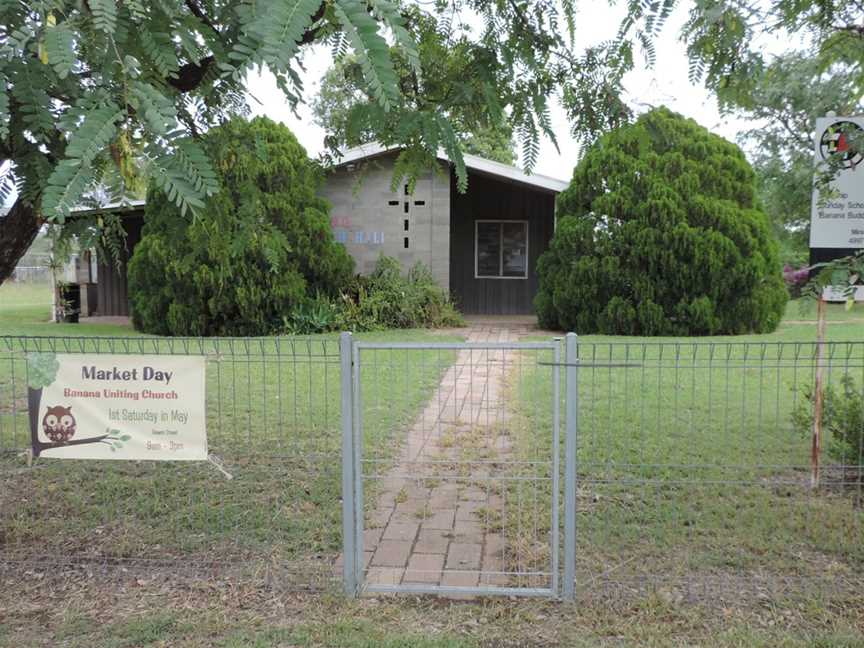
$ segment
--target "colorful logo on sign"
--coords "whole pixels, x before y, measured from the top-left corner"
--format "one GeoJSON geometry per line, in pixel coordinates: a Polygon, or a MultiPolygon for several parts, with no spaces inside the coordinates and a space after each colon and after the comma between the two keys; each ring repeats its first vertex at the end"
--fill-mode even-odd
{"type": "Polygon", "coordinates": [[[856,123],[849,121],[841,121],[830,124],[823,132],[820,139],[820,154],[825,161],[838,160],[842,167],[848,169],[854,169],[864,158],[863,146],[864,142],[864,130],[856,123]]]}

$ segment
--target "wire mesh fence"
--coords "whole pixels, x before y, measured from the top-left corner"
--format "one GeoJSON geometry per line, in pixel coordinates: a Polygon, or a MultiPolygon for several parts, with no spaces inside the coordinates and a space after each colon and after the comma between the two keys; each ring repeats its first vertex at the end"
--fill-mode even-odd
{"type": "Polygon", "coordinates": [[[357,558],[359,583],[366,592],[471,593],[554,596],[558,586],[558,456],[552,449],[557,433],[558,383],[548,365],[543,374],[551,378],[552,391],[537,399],[539,386],[519,382],[522,374],[538,370],[538,361],[546,354],[555,354],[555,343],[482,342],[454,344],[358,343],[355,366],[359,388],[355,392],[359,446],[357,511],[364,511],[359,523],[357,558]],[[390,389],[368,393],[364,376],[371,376],[374,384],[382,366],[394,367],[408,384],[430,364],[442,378],[414,420],[404,429],[387,429],[381,442],[370,444],[365,429],[374,416],[394,406],[394,392],[390,389]],[[529,434],[518,439],[511,434],[513,412],[508,398],[510,389],[525,389],[522,406],[548,428],[549,442],[529,434]]]}
{"type": "Polygon", "coordinates": [[[0,532],[0,554],[7,565],[47,567],[56,564],[83,565],[96,570],[115,566],[161,572],[253,577],[286,587],[325,588],[334,580],[333,564],[341,548],[340,516],[339,349],[336,339],[270,338],[266,339],[0,338],[0,532]],[[205,462],[111,461],[40,459],[28,468],[22,453],[31,444],[27,415],[28,353],[88,354],[96,360],[103,354],[202,356],[206,357],[206,422],[209,450],[232,478],[205,462]]]}
{"type": "MultiPolygon", "coordinates": [[[[816,343],[688,342],[579,342],[577,360],[549,342],[476,347],[469,344],[356,344],[348,388],[359,449],[357,567],[368,586],[397,585],[409,591],[454,587],[556,592],[564,582],[561,562],[575,558],[576,593],[583,597],[660,592],[671,597],[774,596],[794,592],[859,593],[864,571],[864,343],[825,343],[821,361],[816,343]],[[815,452],[812,433],[816,371],[821,362],[824,377],[822,435],[815,452]],[[576,470],[575,504],[568,508],[562,473],[568,464],[576,470]],[[561,522],[575,514],[575,548],[567,549],[561,522]],[[569,433],[577,446],[570,457],[563,451],[569,433]]],[[[0,337],[0,560],[6,567],[72,565],[110,572],[112,567],[247,578],[291,588],[326,588],[342,580],[343,544],[342,368],[337,338],[201,339],[0,337]],[[208,463],[39,460],[29,467],[22,454],[31,442],[27,414],[28,352],[80,354],[164,354],[206,357],[206,412],[209,447],[233,480],[208,463]]]]}
{"type": "MultiPolygon", "coordinates": [[[[862,485],[864,447],[864,343],[829,343],[823,347],[824,407],[821,444],[813,451],[814,390],[819,353],[816,343],[652,342],[578,343],[577,390],[568,384],[565,398],[577,398],[576,594],[592,596],[604,592],[643,594],[658,590],[671,597],[740,597],[744,592],[766,596],[794,592],[856,592],[864,580],[862,485]]],[[[536,437],[543,423],[530,416],[531,410],[517,406],[525,415],[516,433],[536,437]]],[[[549,376],[539,370],[524,380],[551,390],[549,376]]]]}

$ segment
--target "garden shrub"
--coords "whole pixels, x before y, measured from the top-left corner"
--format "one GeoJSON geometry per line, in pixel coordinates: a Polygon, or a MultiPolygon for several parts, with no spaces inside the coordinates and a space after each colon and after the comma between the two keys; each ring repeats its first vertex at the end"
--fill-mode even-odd
{"type": "MultiPolygon", "coordinates": [[[[850,374],[845,374],[840,378],[838,387],[830,384],[823,387],[822,416],[822,428],[828,454],[843,465],[850,466],[858,466],[864,464],[864,393],[850,374]]],[[[793,412],[792,418],[795,429],[805,436],[811,435],[814,416],[815,392],[813,386],[806,386],[803,390],[804,399],[799,401],[793,412]]]]}
{"type": "Polygon", "coordinates": [[[357,331],[377,330],[391,328],[435,328],[461,325],[463,320],[446,293],[435,281],[428,267],[419,263],[412,267],[406,275],[402,274],[399,260],[381,255],[372,274],[366,277],[358,277],[352,290],[343,294],[341,305],[340,327],[357,331]]]}
{"type": "Polygon", "coordinates": [[[549,248],[538,260],[539,290],[534,303],[542,327],[589,333],[640,335],[696,335],[761,333],[773,331],[780,322],[788,296],[784,283],[777,248],[768,220],[757,204],[755,175],[738,147],[664,107],[645,113],[635,123],[603,135],[575,168],[570,186],[558,196],[556,230],[549,248]]]}
{"type": "Polygon", "coordinates": [[[317,299],[335,299],[352,278],[353,262],[344,247],[333,239],[326,202],[316,194],[323,177],[289,129],[261,116],[250,121],[235,119],[209,131],[201,141],[220,177],[221,191],[210,197],[198,215],[183,214],[165,193],[153,187],[148,192],[143,235],[130,261],[128,272],[132,316],[135,327],[148,333],[172,335],[263,335],[283,330],[286,317],[317,299]]]}

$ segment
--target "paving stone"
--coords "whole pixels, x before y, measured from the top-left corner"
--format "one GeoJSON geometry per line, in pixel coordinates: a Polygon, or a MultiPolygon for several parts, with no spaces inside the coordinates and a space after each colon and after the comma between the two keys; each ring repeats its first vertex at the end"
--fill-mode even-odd
{"type": "Polygon", "coordinates": [[[411,542],[415,539],[419,526],[419,522],[392,522],[384,529],[383,540],[391,540],[411,542]]]}
{"type": "Polygon", "coordinates": [[[373,550],[376,547],[380,540],[383,532],[383,528],[380,527],[363,530],[363,544],[364,548],[369,548],[373,550]]]}
{"type": "Polygon", "coordinates": [[[414,547],[414,553],[426,553],[445,554],[451,539],[447,533],[443,531],[431,530],[423,530],[422,527],[414,547]]]}
{"type": "Polygon", "coordinates": [[[504,537],[499,534],[489,533],[485,535],[484,555],[493,556],[501,556],[504,554],[506,547],[504,537]]]}
{"type": "Polygon", "coordinates": [[[478,522],[470,522],[461,520],[457,520],[454,525],[453,532],[454,538],[459,539],[458,541],[463,542],[465,538],[472,538],[471,542],[480,542],[484,532],[482,525],[478,522]]]}
{"type": "Polygon", "coordinates": [[[411,557],[404,575],[404,582],[419,583],[427,583],[438,584],[441,576],[445,558],[444,554],[421,554],[415,553],[411,557]]]}
{"type": "Polygon", "coordinates": [[[454,509],[457,501],[457,497],[455,489],[447,491],[440,487],[436,487],[432,491],[428,501],[429,505],[433,510],[438,509],[454,509]]]}
{"type": "Polygon", "coordinates": [[[478,543],[464,543],[452,542],[448,549],[446,565],[446,569],[465,570],[478,569],[480,566],[482,550],[482,545],[478,543]]]}
{"type": "MultiPolygon", "coordinates": [[[[462,587],[476,587],[479,583],[479,572],[472,571],[466,572],[449,572],[444,570],[440,584],[443,586],[462,587]]],[[[447,594],[446,597],[453,599],[471,600],[477,597],[473,594],[447,594]]]]}
{"type": "Polygon", "coordinates": [[[370,584],[381,585],[400,585],[404,572],[404,568],[382,567],[376,567],[372,566],[367,572],[366,577],[366,582],[370,584]]]}
{"type": "Polygon", "coordinates": [[[482,489],[474,487],[469,487],[462,490],[459,495],[460,501],[484,501],[486,498],[486,493],[482,489]]]}
{"type": "Polygon", "coordinates": [[[394,509],[391,519],[391,525],[395,523],[402,524],[416,524],[420,521],[418,516],[426,509],[426,502],[422,500],[408,500],[397,505],[394,509]]]}
{"type": "Polygon", "coordinates": [[[445,509],[443,510],[437,510],[433,511],[432,515],[422,520],[421,526],[423,530],[450,530],[453,528],[455,511],[451,509],[445,509]]]}
{"type": "Polygon", "coordinates": [[[406,564],[411,551],[412,543],[407,541],[391,540],[384,539],[378,544],[370,564],[374,567],[402,567],[406,564]]]}
{"type": "Polygon", "coordinates": [[[477,515],[479,510],[481,513],[485,512],[486,506],[485,502],[475,501],[460,501],[456,509],[456,520],[462,521],[475,522],[481,519],[481,515],[477,515]]]}
{"type": "Polygon", "coordinates": [[[392,514],[393,508],[380,508],[373,511],[369,518],[368,524],[368,528],[382,528],[387,525],[392,514]]]}

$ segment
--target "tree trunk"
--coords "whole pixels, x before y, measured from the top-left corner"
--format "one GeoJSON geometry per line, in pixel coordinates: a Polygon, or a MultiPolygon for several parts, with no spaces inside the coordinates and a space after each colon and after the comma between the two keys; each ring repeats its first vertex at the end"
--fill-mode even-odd
{"type": "Polygon", "coordinates": [[[0,285],[9,278],[18,262],[27,251],[35,239],[40,229],[40,220],[32,206],[25,205],[19,197],[5,217],[0,217],[0,285]]]}

